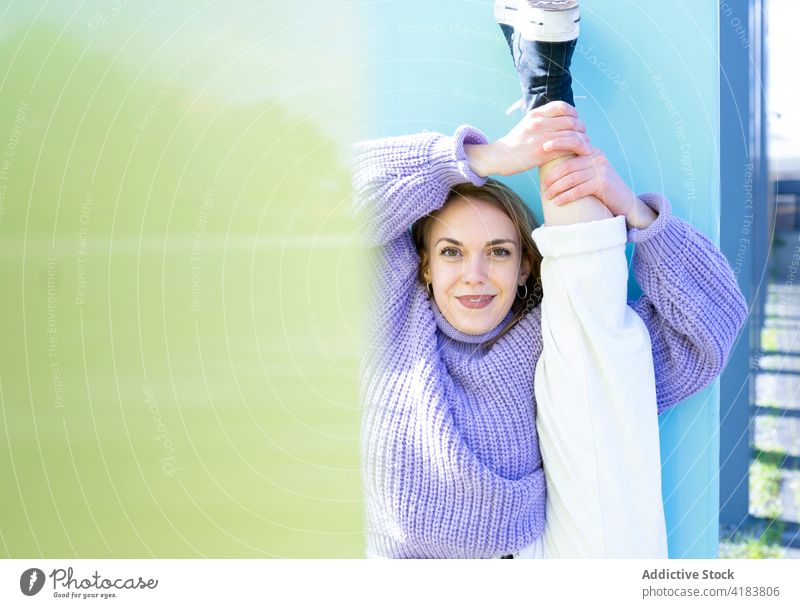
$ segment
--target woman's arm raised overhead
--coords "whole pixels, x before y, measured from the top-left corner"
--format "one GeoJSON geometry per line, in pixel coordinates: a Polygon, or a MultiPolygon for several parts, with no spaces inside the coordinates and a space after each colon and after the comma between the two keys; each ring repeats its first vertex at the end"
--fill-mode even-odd
{"type": "Polygon", "coordinates": [[[483,184],[486,179],[471,170],[464,147],[470,144],[487,145],[488,141],[480,131],[468,125],[459,126],[452,137],[433,132],[428,132],[363,141],[354,145],[353,176],[355,214],[362,224],[362,231],[371,245],[386,245],[400,236],[407,236],[409,227],[420,218],[443,206],[451,185],[470,181],[477,185],[483,184]]]}
{"type": "Polygon", "coordinates": [[[576,199],[589,195],[596,197],[616,216],[624,216],[628,227],[628,241],[636,244],[633,265],[635,276],[645,295],[630,305],[644,321],[651,338],[656,377],[659,413],[708,385],[722,370],[747,314],[746,304],[727,261],[716,246],[685,221],[672,215],[668,200],[657,194],[634,195],[617,173],[600,150],[591,147],[591,152],[565,161],[547,174],[542,184],[544,195],[551,198],[558,207],[570,208],[576,199]]]}
{"type": "Polygon", "coordinates": [[[662,195],[649,193],[638,197],[658,213],[658,219],[646,230],[630,229],[627,240],[636,244],[633,260],[634,273],[644,295],[631,305],[647,326],[651,337],[656,379],[658,414],[705,387],[721,373],[748,312],[747,305],[728,262],[716,245],[685,221],[672,215],[669,202],[662,195]]]}
{"type": "Polygon", "coordinates": [[[354,145],[353,182],[356,216],[363,221],[365,231],[372,245],[384,245],[404,232],[417,219],[441,207],[451,186],[470,181],[477,185],[483,184],[487,175],[510,175],[531,169],[565,154],[587,152],[586,143],[580,136],[585,130],[574,109],[564,102],[553,102],[528,113],[504,136],[491,144],[481,131],[468,125],[459,126],[452,137],[433,132],[428,132],[363,141],[354,145]],[[542,145],[551,139],[557,142],[551,149],[545,150],[542,145]]]}

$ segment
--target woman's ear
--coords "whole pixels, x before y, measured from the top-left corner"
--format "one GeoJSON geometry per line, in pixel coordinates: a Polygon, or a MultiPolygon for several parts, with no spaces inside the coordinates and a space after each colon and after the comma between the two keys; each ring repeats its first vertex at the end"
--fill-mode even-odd
{"type": "Polygon", "coordinates": [[[519,277],[519,281],[518,281],[520,285],[524,284],[527,280],[531,272],[532,268],[531,260],[527,257],[523,257],[520,268],[519,277]]]}
{"type": "Polygon", "coordinates": [[[420,260],[421,275],[425,283],[432,283],[431,278],[430,269],[428,261],[428,255],[427,251],[423,251],[419,252],[420,260]]]}

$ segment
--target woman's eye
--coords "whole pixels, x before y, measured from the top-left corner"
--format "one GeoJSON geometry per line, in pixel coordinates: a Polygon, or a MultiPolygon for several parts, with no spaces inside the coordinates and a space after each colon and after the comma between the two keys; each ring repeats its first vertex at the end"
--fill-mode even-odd
{"type": "Polygon", "coordinates": [[[451,247],[446,247],[441,250],[440,254],[446,257],[455,257],[459,255],[459,251],[451,247]]]}
{"type": "Polygon", "coordinates": [[[508,249],[502,248],[492,249],[492,255],[495,257],[507,257],[511,255],[511,253],[508,249]]]}

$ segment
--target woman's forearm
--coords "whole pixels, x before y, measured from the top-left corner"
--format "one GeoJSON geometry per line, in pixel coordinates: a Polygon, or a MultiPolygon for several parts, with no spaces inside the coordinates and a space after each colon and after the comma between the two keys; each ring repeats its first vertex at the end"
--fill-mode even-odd
{"type": "Polygon", "coordinates": [[[543,162],[543,158],[532,159],[530,151],[523,152],[511,146],[501,139],[485,144],[472,144],[463,146],[471,169],[477,174],[483,177],[494,175],[508,176],[526,171],[543,162]]]}
{"type": "Polygon", "coordinates": [[[495,174],[499,174],[498,164],[496,160],[496,155],[493,144],[468,144],[464,146],[465,153],[469,166],[474,173],[482,177],[486,177],[495,174]]]}
{"type": "Polygon", "coordinates": [[[636,197],[634,205],[629,213],[625,215],[628,228],[646,229],[658,218],[658,214],[651,208],[639,199],[636,197]]]}

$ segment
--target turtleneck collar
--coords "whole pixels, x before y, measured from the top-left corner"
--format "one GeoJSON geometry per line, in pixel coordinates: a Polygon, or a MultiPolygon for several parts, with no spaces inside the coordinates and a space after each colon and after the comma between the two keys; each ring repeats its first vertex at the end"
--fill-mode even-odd
{"type": "Polygon", "coordinates": [[[504,319],[494,328],[487,333],[473,335],[464,333],[454,328],[446,319],[433,298],[429,298],[430,307],[434,315],[439,330],[445,335],[455,341],[470,344],[483,344],[491,340],[501,333],[511,320],[514,312],[510,310],[504,319]]]}

